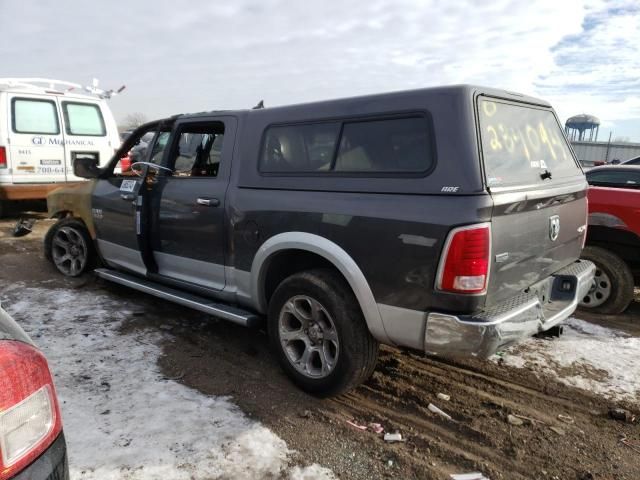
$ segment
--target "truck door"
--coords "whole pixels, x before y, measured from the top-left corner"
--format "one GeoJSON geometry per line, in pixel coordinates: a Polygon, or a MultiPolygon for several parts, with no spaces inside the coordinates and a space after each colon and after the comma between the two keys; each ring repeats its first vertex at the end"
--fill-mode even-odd
{"type": "Polygon", "coordinates": [[[113,120],[110,115],[105,115],[101,108],[101,102],[59,98],[63,121],[66,150],[65,155],[66,181],[78,181],[83,180],[73,174],[73,162],[78,155],[94,157],[102,167],[106,165],[112,157],[115,148],[119,146],[119,140],[113,138],[115,127],[109,123],[113,120]]]}
{"type": "MultiPolygon", "coordinates": [[[[145,216],[143,212],[146,207],[147,195],[156,177],[147,167],[138,168],[142,175],[137,175],[131,170],[122,173],[113,161],[107,172],[97,180],[92,197],[92,210],[98,246],[100,253],[109,266],[145,275],[149,264],[145,256],[148,252],[146,235],[145,216]]],[[[159,165],[162,161],[164,149],[169,138],[170,128],[160,125],[154,125],[136,133],[134,137],[127,141],[131,146],[129,153],[135,151],[136,161],[149,162],[159,165]],[[150,141],[148,143],[142,140],[143,137],[150,141]]]]}
{"type": "Polygon", "coordinates": [[[236,127],[236,118],[222,116],[185,120],[176,124],[165,166],[173,170],[172,174],[160,174],[156,185],[154,185],[149,213],[152,217],[150,238],[152,254],[160,276],[214,290],[219,290],[225,287],[225,196],[228,184],[236,127]]]}
{"type": "Polygon", "coordinates": [[[65,150],[63,132],[58,103],[55,96],[50,96],[22,94],[9,94],[10,125],[9,130],[9,142],[8,146],[12,181],[16,183],[48,183],[65,181],[65,150]]]}

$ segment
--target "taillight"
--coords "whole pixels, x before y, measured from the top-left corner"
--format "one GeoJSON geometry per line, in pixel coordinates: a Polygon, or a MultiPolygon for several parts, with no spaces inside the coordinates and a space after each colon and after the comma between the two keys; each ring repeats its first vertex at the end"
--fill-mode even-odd
{"type": "Polygon", "coordinates": [[[7,168],[7,163],[6,148],[2,146],[0,146],[0,168],[7,168]]]}
{"type": "Polygon", "coordinates": [[[25,343],[5,340],[0,342],[0,480],[8,479],[26,467],[50,446],[59,434],[62,428],[59,408],[51,375],[45,357],[35,348],[25,343]]]}
{"type": "Polygon", "coordinates": [[[447,239],[440,262],[436,284],[436,289],[448,292],[466,294],[479,294],[485,292],[489,273],[491,232],[489,224],[482,224],[457,228],[451,231],[447,239]]]}

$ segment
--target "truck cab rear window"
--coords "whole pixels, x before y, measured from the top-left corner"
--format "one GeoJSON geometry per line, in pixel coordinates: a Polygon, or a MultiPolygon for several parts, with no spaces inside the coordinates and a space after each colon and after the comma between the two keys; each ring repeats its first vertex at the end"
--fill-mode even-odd
{"type": "Polygon", "coordinates": [[[70,102],[63,102],[63,112],[65,120],[67,134],[71,135],[86,136],[106,136],[106,131],[104,121],[99,106],[94,104],[70,102]]]}
{"type": "Polygon", "coordinates": [[[496,100],[481,98],[478,102],[480,135],[487,182],[489,187],[537,184],[580,174],[581,171],[571,153],[564,135],[552,111],[528,106],[501,102],[496,100]],[[546,172],[552,174],[547,177],[546,172]]]}
{"type": "Polygon", "coordinates": [[[352,173],[357,174],[418,173],[428,171],[433,164],[433,158],[429,124],[423,116],[416,117],[355,121],[279,126],[270,127],[266,132],[260,160],[260,171],[266,173],[352,173]]]}
{"type": "Polygon", "coordinates": [[[15,133],[34,134],[56,135],[60,133],[58,117],[54,101],[19,98],[15,98],[12,103],[12,111],[13,129],[15,133]]]}

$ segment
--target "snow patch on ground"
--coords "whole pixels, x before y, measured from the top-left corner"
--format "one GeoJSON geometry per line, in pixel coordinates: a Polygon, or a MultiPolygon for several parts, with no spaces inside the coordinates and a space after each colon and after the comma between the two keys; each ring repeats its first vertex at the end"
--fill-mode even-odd
{"type": "Polygon", "coordinates": [[[628,335],[621,331],[596,325],[582,320],[571,318],[565,324],[563,337],[552,339],[530,339],[521,344],[511,347],[505,351],[502,357],[493,356],[493,360],[502,359],[506,365],[518,368],[529,368],[537,372],[549,375],[568,385],[590,391],[614,400],[640,400],[640,338],[628,335]]]}
{"type": "Polygon", "coordinates": [[[240,479],[289,478],[298,480],[329,479],[335,478],[329,470],[315,465],[305,468],[289,467],[291,452],[284,441],[259,423],[248,418],[226,398],[206,396],[162,376],[157,366],[162,335],[154,331],[136,331],[123,335],[117,329],[132,312],[126,311],[127,304],[104,294],[79,290],[54,290],[13,285],[2,289],[1,294],[13,300],[2,305],[21,325],[44,352],[54,373],[57,391],[60,399],[67,442],[72,479],[93,480],[129,479],[134,480],[163,479],[240,479]]]}

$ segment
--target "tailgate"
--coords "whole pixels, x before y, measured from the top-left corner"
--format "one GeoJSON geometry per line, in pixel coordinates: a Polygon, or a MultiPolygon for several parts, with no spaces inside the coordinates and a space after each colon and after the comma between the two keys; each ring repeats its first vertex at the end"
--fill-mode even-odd
{"type": "Polygon", "coordinates": [[[586,199],[586,180],[568,145],[556,116],[550,108],[480,96],[478,100],[478,117],[486,184],[494,202],[492,217],[492,250],[487,299],[488,306],[507,299],[578,259],[586,231],[587,204],[586,199]]]}
{"type": "Polygon", "coordinates": [[[585,184],[581,182],[563,187],[551,188],[525,194],[501,193],[493,194],[494,204],[492,223],[492,259],[487,297],[487,305],[508,299],[526,288],[578,259],[582,248],[583,239],[586,234],[586,221],[587,209],[585,184]]]}

